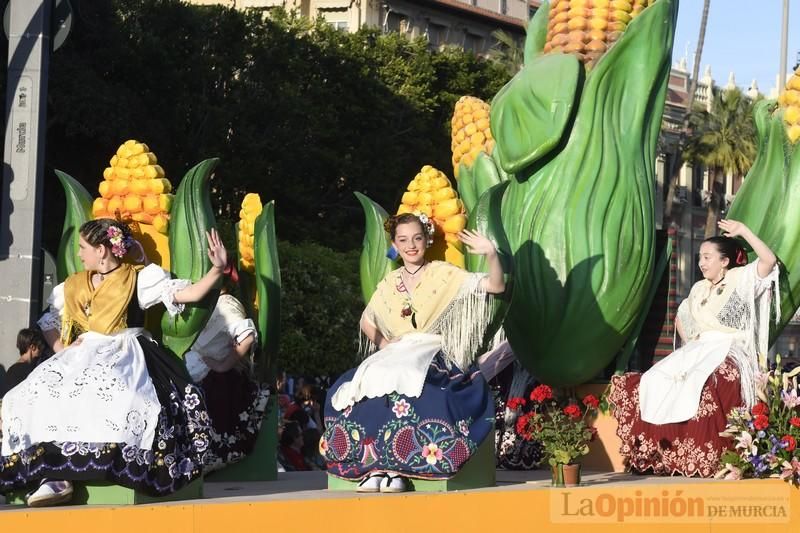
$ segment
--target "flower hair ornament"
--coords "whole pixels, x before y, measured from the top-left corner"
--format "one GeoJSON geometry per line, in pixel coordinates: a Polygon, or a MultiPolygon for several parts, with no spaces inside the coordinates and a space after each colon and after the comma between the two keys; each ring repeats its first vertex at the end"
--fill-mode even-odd
{"type": "Polygon", "coordinates": [[[431,246],[434,241],[435,226],[432,221],[427,215],[423,213],[416,212],[413,214],[417,217],[424,228],[427,236],[427,246],[431,246]]]}
{"type": "Polygon", "coordinates": [[[748,261],[747,255],[744,250],[740,248],[737,252],[736,256],[735,261],[736,266],[743,266],[747,265],[748,261]]]}
{"type": "Polygon", "coordinates": [[[135,245],[135,240],[129,235],[125,235],[122,229],[117,226],[110,226],[107,230],[107,236],[111,246],[111,251],[114,256],[121,259],[126,255],[131,247],[135,245]]]}

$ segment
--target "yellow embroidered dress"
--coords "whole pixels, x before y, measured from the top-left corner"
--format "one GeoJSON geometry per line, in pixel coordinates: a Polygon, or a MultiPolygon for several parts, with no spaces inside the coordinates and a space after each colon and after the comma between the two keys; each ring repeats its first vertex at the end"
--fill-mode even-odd
{"type": "Polygon", "coordinates": [[[44,330],[60,328],[66,348],[35,368],[26,380],[8,392],[2,403],[2,457],[0,461],[0,491],[24,487],[44,478],[76,480],[103,479],[158,495],[176,490],[200,474],[209,442],[209,417],[200,391],[192,384],[183,364],[162,350],[143,328],[143,310],[162,302],[173,315],[183,309],[172,302],[174,293],[188,285],[188,281],[170,279],[169,274],[154,264],[142,269],[124,263],[95,289],[89,272],[76,273],[56,288],[51,299],[51,310],[39,323],[44,330]]]}
{"type": "Polygon", "coordinates": [[[398,270],[391,273],[379,284],[363,315],[364,320],[374,325],[391,343],[367,357],[360,366],[347,372],[331,387],[325,407],[325,432],[320,444],[331,474],[348,479],[358,479],[374,471],[385,471],[418,478],[447,478],[454,475],[492,431],[494,423],[494,406],[487,384],[474,362],[476,352],[483,343],[490,316],[489,296],[480,289],[481,274],[472,274],[443,262],[433,262],[427,268],[413,294],[406,290],[398,270]]]}

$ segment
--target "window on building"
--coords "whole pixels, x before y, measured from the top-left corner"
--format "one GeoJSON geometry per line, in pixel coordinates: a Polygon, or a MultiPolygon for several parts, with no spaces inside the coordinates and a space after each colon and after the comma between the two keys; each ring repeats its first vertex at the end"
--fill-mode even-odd
{"type": "Polygon", "coordinates": [[[388,32],[393,32],[406,33],[409,28],[409,21],[407,16],[393,11],[388,14],[386,21],[386,26],[385,30],[388,32]]]}
{"type": "Polygon", "coordinates": [[[477,54],[482,52],[483,41],[482,37],[477,35],[466,32],[464,36],[464,44],[463,46],[464,50],[471,51],[477,54]]]}
{"type": "Polygon", "coordinates": [[[499,12],[504,15],[507,14],[508,8],[507,0],[499,0],[499,12]]]}
{"type": "Polygon", "coordinates": [[[447,40],[447,27],[433,23],[429,23],[427,29],[427,38],[432,48],[438,48],[446,44],[447,40]]]}
{"type": "Polygon", "coordinates": [[[473,6],[477,6],[477,0],[469,0],[469,3],[473,6]]]}
{"type": "Polygon", "coordinates": [[[319,15],[323,17],[327,23],[331,25],[335,28],[342,31],[349,31],[349,15],[347,9],[319,9],[319,15]]]}

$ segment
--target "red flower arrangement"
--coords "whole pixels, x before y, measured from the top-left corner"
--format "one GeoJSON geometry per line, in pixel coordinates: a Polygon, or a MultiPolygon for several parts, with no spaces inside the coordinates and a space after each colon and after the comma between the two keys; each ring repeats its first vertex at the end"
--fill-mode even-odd
{"type": "MultiPolygon", "coordinates": [[[[600,402],[594,395],[586,395],[580,404],[570,401],[562,405],[554,399],[552,387],[545,385],[539,385],[530,393],[531,407],[530,412],[521,414],[516,423],[516,432],[525,441],[537,440],[542,443],[545,455],[551,465],[573,463],[578,458],[588,453],[589,449],[588,443],[595,439],[597,433],[590,421],[596,413],[600,402]]],[[[527,404],[525,398],[510,398],[506,404],[509,409],[518,410],[527,404]]]]}
{"type": "Polygon", "coordinates": [[[753,424],[756,430],[762,430],[766,429],[769,425],[769,419],[766,415],[762,414],[757,414],[754,419],[753,424]]]}

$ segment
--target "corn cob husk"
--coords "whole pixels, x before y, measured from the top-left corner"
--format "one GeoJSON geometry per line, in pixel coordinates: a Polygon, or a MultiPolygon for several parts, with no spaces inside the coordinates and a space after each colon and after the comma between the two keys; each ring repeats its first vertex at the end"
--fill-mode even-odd
{"type": "Polygon", "coordinates": [[[434,223],[436,231],[434,235],[434,243],[426,254],[428,258],[433,259],[444,260],[462,268],[464,267],[463,245],[456,235],[466,227],[467,219],[463,205],[450,181],[444,173],[429,165],[425,165],[409,184],[407,190],[403,195],[401,204],[397,210],[397,214],[409,213],[426,214],[434,223]]]}
{"type": "Polygon", "coordinates": [[[590,69],[608,49],[612,45],[616,42],[632,20],[657,0],[554,0],[550,9],[544,53],[563,52],[575,55],[590,69]]]}
{"type": "Polygon", "coordinates": [[[588,29],[574,22],[571,29],[547,27],[560,12],[566,12],[556,24],[565,24],[581,15],[571,8],[601,9],[595,3],[557,2],[553,15],[545,2],[528,25],[524,68],[492,99],[491,122],[500,166],[513,176],[502,193],[492,195],[487,205],[492,212],[499,211],[513,266],[513,295],[503,326],[516,357],[539,380],[558,386],[573,386],[595,378],[614,359],[637,328],[651,288],[655,261],[654,242],[653,188],[656,148],[668,84],[678,0],[660,0],[642,9],[632,24],[619,17],[618,24],[626,24],[617,46],[611,46],[589,71],[579,61],[580,48],[573,53],[553,53],[554,34],[588,29]],[[549,53],[543,53],[550,33],[549,53]]]}

